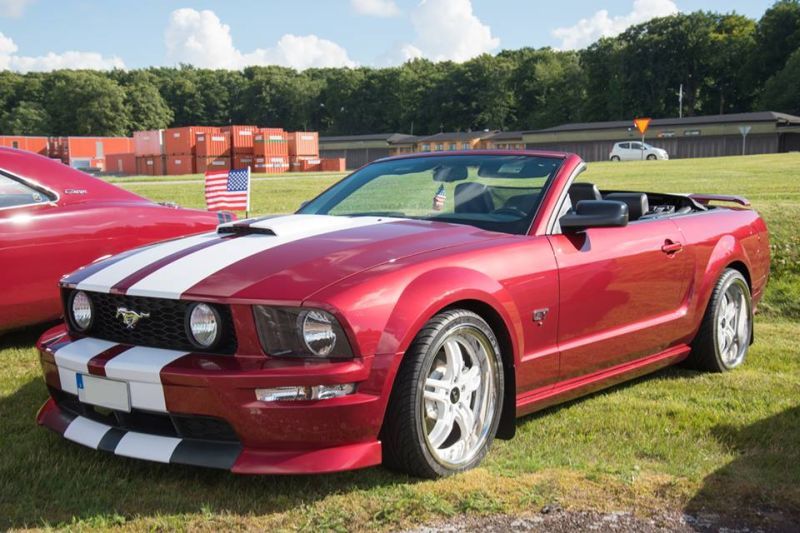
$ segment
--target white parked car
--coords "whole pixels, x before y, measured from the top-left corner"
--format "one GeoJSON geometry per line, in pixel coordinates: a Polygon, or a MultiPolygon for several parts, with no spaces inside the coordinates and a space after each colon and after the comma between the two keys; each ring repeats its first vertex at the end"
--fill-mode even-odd
{"type": "Polygon", "coordinates": [[[610,161],[640,160],[644,159],[651,160],[669,160],[669,154],[663,149],[654,147],[648,144],[637,141],[616,142],[609,155],[610,161]]]}

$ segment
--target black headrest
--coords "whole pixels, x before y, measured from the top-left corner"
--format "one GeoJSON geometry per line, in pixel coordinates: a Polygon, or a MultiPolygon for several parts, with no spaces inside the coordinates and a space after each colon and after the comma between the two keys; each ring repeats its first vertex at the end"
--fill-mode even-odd
{"type": "Polygon", "coordinates": [[[573,183],[569,188],[568,193],[573,209],[576,207],[578,202],[584,200],[601,200],[602,197],[596,185],[589,183],[573,183]]]}
{"type": "Polygon", "coordinates": [[[468,170],[466,166],[440,166],[434,170],[433,180],[437,182],[451,182],[465,180],[468,176],[468,170]]]}
{"type": "Polygon", "coordinates": [[[647,196],[645,193],[610,193],[606,195],[605,199],[623,202],[628,206],[629,212],[629,221],[635,221],[641,217],[649,211],[649,204],[647,196]]]}

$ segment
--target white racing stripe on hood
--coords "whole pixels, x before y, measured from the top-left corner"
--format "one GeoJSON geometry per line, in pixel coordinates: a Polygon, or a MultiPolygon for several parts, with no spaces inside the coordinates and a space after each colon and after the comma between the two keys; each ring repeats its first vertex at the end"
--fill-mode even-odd
{"type": "Polygon", "coordinates": [[[272,230],[277,236],[258,234],[245,236],[194,252],[162,267],[133,285],[125,293],[134,296],[178,299],[184,292],[211,275],[239,261],[263,251],[306,238],[341,230],[355,228],[396,221],[396,218],[380,217],[341,217],[318,215],[292,215],[263,220],[254,223],[249,227],[272,230]]]}
{"type": "Polygon", "coordinates": [[[203,234],[167,242],[148,247],[137,253],[127,258],[112,264],[81,281],[77,286],[77,289],[91,291],[108,292],[111,287],[150,264],[172,254],[186,249],[206,241],[219,238],[215,232],[203,234]]]}

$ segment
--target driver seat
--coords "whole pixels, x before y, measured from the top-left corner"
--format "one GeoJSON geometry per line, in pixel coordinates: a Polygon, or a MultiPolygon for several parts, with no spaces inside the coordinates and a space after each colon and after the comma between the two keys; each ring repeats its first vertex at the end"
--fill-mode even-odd
{"type": "Polygon", "coordinates": [[[602,200],[602,196],[596,185],[592,183],[582,183],[573,183],[568,190],[568,194],[573,210],[576,207],[578,202],[584,200],[602,200]]]}
{"type": "Polygon", "coordinates": [[[485,214],[489,213],[494,209],[494,205],[491,194],[486,185],[474,182],[464,182],[456,184],[454,194],[455,205],[454,209],[455,213],[478,213],[485,214]]]}

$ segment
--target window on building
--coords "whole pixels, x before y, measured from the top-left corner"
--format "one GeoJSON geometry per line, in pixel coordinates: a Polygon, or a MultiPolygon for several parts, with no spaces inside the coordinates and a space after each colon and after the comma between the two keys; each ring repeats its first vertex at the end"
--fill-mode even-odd
{"type": "Polygon", "coordinates": [[[470,144],[468,142],[464,142],[463,144],[462,142],[462,149],[465,150],[469,150],[470,148],[470,144]]]}
{"type": "Polygon", "coordinates": [[[457,145],[455,144],[457,143],[450,143],[449,148],[449,150],[453,151],[456,150],[457,145]]]}
{"type": "Polygon", "coordinates": [[[443,151],[444,149],[444,145],[441,143],[440,143],[436,145],[436,150],[439,151],[443,151]]]}
{"type": "Polygon", "coordinates": [[[420,149],[425,152],[430,151],[430,144],[422,144],[422,148],[420,149]]]}

